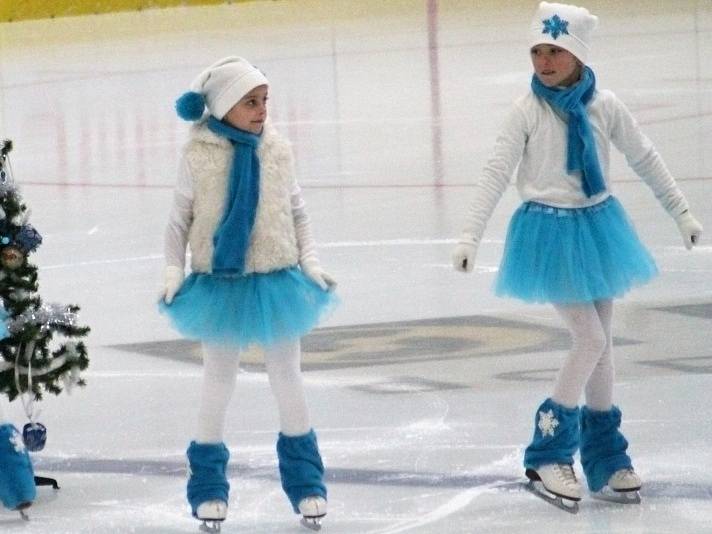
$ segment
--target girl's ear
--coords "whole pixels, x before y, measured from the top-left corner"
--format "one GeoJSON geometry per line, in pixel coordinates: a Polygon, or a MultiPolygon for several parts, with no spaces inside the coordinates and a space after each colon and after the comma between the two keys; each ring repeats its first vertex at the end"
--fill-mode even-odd
{"type": "Polygon", "coordinates": [[[576,72],[579,80],[582,78],[584,69],[584,64],[577,57],[576,60],[576,72]]]}

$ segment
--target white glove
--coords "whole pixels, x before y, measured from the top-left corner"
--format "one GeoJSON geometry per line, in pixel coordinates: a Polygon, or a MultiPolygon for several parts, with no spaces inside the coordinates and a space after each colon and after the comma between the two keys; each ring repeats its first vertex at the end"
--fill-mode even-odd
{"type": "Polygon", "coordinates": [[[456,271],[465,272],[471,272],[473,269],[478,246],[478,242],[469,234],[464,234],[461,238],[452,253],[452,263],[456,271]]]}
{"type": "Polygon", "coordinates": [[[175,295],[182,285],[184,278],[184,273],[183,268],[172,266],[168,266],[165,268],[164,283],[164,287],[161,292],[161,298],[169,305],[171,304],[175,295]]]}
{"type": "Polygon", "coordinates": [[[318,261],[311,259],[300,263],[301,270],[324,291],[333,291],[337,285],[336,281],[322,268],[318,261]]]}
{"type": "Polygon", "coordinates": [[[701,224],[686,210],[686,211],[677,216],[675,220],[678,226],[679,231],[683,239],[685,247],[689,250],[699,243],[699,241],[703,228],[701,224]]]}

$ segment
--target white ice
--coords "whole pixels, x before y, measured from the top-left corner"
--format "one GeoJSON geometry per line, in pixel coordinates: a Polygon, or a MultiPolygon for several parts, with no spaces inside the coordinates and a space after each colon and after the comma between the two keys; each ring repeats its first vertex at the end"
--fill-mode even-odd
{"type": "MultiPolygon", "coordinates": [[[[508,191],[494,214],[479,252],[477,270],[468,277],[452,271],[448,259],[476,178],[487,157],[510,101],[526,90],[531,73],[525,35],[536,2],[373,0],[276,1],[0,24],[0,136],[14,139],[13,168],[44,242],[36,255],[43,300],[80,304],[82,320],[91,326],[88,387],[42,401],[41,421],[50,429],[46,450],[33,455],[38,474],[57,477],[61,490],[41,489],[27,525],[14,513],[0,510],[0,531],[28,533],[197,532],[184,498],[184,452],[194,426],[200,374],[198,355],[177,337],[155,307],[162,269],[162,238],[179,151],[188,127],[174,115],[173,103],[201,68],[223,55],[245,55],[266,72],[271,82],[270,114],[280,129],[292,140],[323,263],[338,280],[342,306],[305,343],[304,365],[308,398],[328,471],[330,509],[324,533],[696,533],[712,531],[712,426],[710,422],[712,295],[712,3],[702,0],[612,2],[592,0],[585,4],[602,19],[591,54],[599,85],[613,90],[627,103],[662,154],[708,233],[695,251],[684,250],[674,223],[619,156],[611,168],[616,191],[658,262],[661,276],[617,302],[615,322],[617,375],[615,394],[636,468],[645,481],[642,505],[625,507],[584,499],[577,517],[561,512],[523,491],[522,449],[531,437],[534,409],[546,396],[569,341],[552,309],[494,298],[492,289],[507,222],[518,202],[514,189],[508,191]]],[[[278,419],[258,354],[247,354],[225,436],[232,454],[230,513],[223,532],[284,533],[301,531],[279,486],[274,449],[278,419]]],[[[4,404],[14,423],[25,424],[21,406],[4,404]]]]}

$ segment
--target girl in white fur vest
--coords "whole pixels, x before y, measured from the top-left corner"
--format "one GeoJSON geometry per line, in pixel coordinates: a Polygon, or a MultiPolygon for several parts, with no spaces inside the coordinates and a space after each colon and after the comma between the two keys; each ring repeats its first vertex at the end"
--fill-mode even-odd
{"type": "Polygon", "coordinates": [[[197,432],[187,451],[189,463],[188,498],[194,516],[216,531],[226,517],[229,486],[225,472],[229,454],[222,437],[227,406],[234,390],[240,350],[254,343],[263,347],[268,378],[277,401],[281,425],[277,446],[282,485],[296,513],[302,513],[304,525],[318,530],[321,518],[326,514],[326,488],[323,482],[324,469],[314,431],[310,427],[300,368],[300,338],[315,326],[324,312],[335,303],[334,281],[321,267],[315,251],[308,215],[294,173],[291,145],[267,121],[268,81],[262,73],[243,58],[228,56],[204,70],[176,104],[177,113],[186,120],[196,121],[184,150],[170,218],[165,237],[165,286],[160,308],[185,337],[202,341],[204,374],[197,432]],[[186,245],[191,249],[191,274],[184,280],[186,245]]]}

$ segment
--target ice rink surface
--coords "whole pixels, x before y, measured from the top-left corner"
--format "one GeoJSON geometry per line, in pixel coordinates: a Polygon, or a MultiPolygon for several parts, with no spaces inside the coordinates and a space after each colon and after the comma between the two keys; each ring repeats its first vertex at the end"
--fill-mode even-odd
{"type": "MultiPolygon", "coordinates": [[[[523,491],[522,452],[531,437],[534,409],[547,395],[570,340],[551,308],[498,299],[491,292],[507,223],[519,200],[511,187],[490,220],[474,274],[453,273],[448,260],[476,179],[511,101],[527,90],[531,73],[525,36],[536,2],[368,0],[320,1],[287,0],[0,24],[0,136],[14,139],[13,167],[44,243],[32,259],[39,267],[43,300],[80,304],[82,321],[91,326],[88,387],[43,401],[41,421],[50,429],[47,449],[34,455],[37,474],[57,477],[62,490],[41,489],[28,524],[6,510],[0,512],[0,531],[31,533],[173,533],[198,531],[184,500],[185,449],[193,431],[200,378],[198,347],[177,338],[155,306],[162,270],[162,237],[186,125],[175,116],[172,104],[204,66],[225,55],[244,55],[265,71],[271,82],[270,114],[277,127],[292,140],[323,264],[338,280],[342,305],[322,327],[304,340],[304,371],[311,412],[328,471],[330,511],[322,532],[370,534],[423,533],[712,533],[712,342],[712,4],[709,0],[586,2],[601,19],[590,60],[601,86],[612,90],[626,102],[667,162],[708,233],[695,251],[684,250],[674,223],[618,154],[612,165],[614,188],[659,264],[660,277],[617,302],[615,321],[617,380],[615,392],[635,466],[645,481],[642,505],[623,507],[584,498],[577,517],[557,510],[523,491]]],[[[225,533],[294,533],[302,531],[279,486],[275,454],[277,416],[258,353],[246,354],[227,428],[232,491],[225,533]]],[[[20,406],[4,403],[15,424],[25,424],[20,406]]]]}

